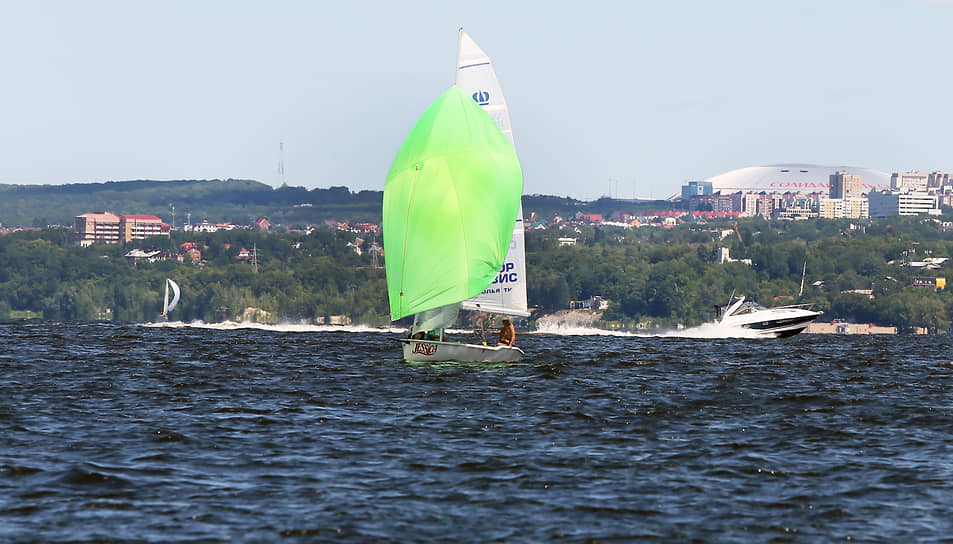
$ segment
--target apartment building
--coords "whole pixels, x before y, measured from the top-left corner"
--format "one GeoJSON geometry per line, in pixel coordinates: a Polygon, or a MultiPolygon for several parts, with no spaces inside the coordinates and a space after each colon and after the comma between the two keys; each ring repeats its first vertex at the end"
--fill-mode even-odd
{"type": "Polygon", "coordinates": [[[869,217],[887,217],[895,215],[917,215],[923,213],[933,215],[939,215],[941,211],[938,206],[938,200],[936,196],[923,192],[872,191],[869,195],[869,217]]]}
{"type": "Polygon", "coordinates": [[[75,217],[73,230],[77,243],[84,248],[96,243],[117,243],[121,240],[120,229],[120,216],[111,213],[103,211],[79,215],[75,217]]]}
{"type": "Polygon", "coordinates": [[[157,236],[170,236],[170,227],[158,217],[150,215],[118,215],[104,211],[84,214],[77,216],[74,221],[73,231],[78,244],[84,248],[95,243],[117,243],[157,236]]]}

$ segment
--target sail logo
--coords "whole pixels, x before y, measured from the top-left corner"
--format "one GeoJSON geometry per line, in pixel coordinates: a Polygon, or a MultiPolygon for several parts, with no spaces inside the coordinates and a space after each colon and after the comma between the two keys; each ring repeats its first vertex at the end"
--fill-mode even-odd
{"type": "Polygon", "coordinates": [[[438,346],[436,344],[416,343],[414,345],[413,353],[420,354],[428,356],[435,354],[437,350],[438,346]]]}
{"type": "Polygon", "coordinates": [[[473,93],[472,97],[479,105],[484,106],[488,105],[490,102],[490,93],[486,91],[478,91],[473,93]]]}
{"type": "Polygon", "coordinates": [[[501,268],[497,276],[490,285],[505,283],[515,283],[519,281],[519,277],[515,269],[515,264],[511,262],[505,262],[501,268]]]}

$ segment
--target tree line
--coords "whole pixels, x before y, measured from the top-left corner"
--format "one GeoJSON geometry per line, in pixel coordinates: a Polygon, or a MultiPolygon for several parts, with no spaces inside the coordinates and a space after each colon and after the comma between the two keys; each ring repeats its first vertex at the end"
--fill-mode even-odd
{"type": "MultiPolygon", "coordinates": [[[[928,257],[953,256],[953,243],[943,223],[931,218],[894,218],[870,220],[767,221],[759,219],[717,223],[680,225],[671,229],[648,227],[631,229],[582,227],[570,235],[578,240],[574,246],[561,245],[558,239],[571,234],[554,229],[526,232],[528,297],[535,316],[568,308],[570,301],[599,296],[611,301],[603,316],[607,326],[627,328],[693,326],[714,319],[714,305],[725,303],[732,294],[742,294],[767,306],[810,302],[830,320],[839,319],[897,327],[903,332],[922,326],[935,333],[948,330],[953,312],[953,294],[948,290],[914,285],[914,278],[935,277],[948,281],[953,260],[935,271],[909,266],[928,257]],[[735,262],[720,263],[721,248],[727,248],[735,262]]],[[[345,314],[355,323],[382,325],[389,323],[383,257],[376,258],[367,250],[374,240],[365,236],[360,256],[353,250],[359,234],[320,228],[309,235],[298,233],[272,234],[245,230],[211,233],[174,232],[172,238],[155,238],[125,245],[75,246],[69,228],[51,228],[0,235],[0,318],[37,318],[68,321],[107,319],[132,322],[150,321],[159,314],[165,278],[174,278],[182,288],[182,301],[171,318],[186,321],[241,320],[252,307],[277,320],[314,322],[345,314]],[[174,257],[183,242],[193,242],[202,252],[202,262],[196,264],[171,258],[154,262],[141,259],[133,263],[123,256],[131,249],[160,250],[174,257]],[[258,266],[238,258],[239,251],[256,248],[258,266]]]]}

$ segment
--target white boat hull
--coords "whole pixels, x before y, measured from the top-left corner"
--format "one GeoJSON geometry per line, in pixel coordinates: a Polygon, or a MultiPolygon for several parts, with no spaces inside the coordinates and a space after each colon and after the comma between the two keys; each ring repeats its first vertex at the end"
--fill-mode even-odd
{"type": "Polygon", "coordinates": [[[728,305],[721,316],[720,325],[727,328],[735,327],[745,329],[760,336],[779,338],[783,338],[797,335],[809,326],[821,313],[807,309],[802,305],[786,306],[771,308],[765,308],[746,300],[740,296],[738,300],[728,305]]]}
{"type": "Polygon", "coordinates": [[[409,339],[398,339],[402,343],[404,360],[410,362],[514,362],[519,361],[524,352],[518,348],[505,346],[495,346],[409,339]]]}
{"type": "Polygon", "coordinates": [[[785,338],[799,334],[807,328],[816,316],[805,318],[801,321],[788,324],[775,325],[760,323],[734,325],[758,334],[756,335],[772,338],[785,338]]]}

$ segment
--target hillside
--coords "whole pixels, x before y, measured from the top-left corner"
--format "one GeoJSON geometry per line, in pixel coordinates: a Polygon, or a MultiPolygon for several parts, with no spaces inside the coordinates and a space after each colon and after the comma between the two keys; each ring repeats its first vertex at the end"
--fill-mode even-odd
{"type": "Polygon", "coordinates": [[[172,221],[172,206],[175,206],[175,223],[181,226],[190,215],[192,221],[230,222],[238,224],[249,224],[259,217],[268,217],[272,222],[285,224],[316,223],[345,214],[350,220],[379,221],[382,198],[380,191],[351,192],[345,187],[307,190],[303,188],[283,187],[276,189],[255,180],[225,180],[129,181],[60,185],[0,185],[0,224],[11,227],[20,226],[72,225],[74,217],[83,213],[105,210],[121,214],[147,214],[159,216],[168,223],[172,221]]]}
{"type": "MultiPolygon", "coordinates": [[[[319,224],[327,219],[380,223],[383,191],[366,191],[352,192],[346,187],[336,187],[311,189],[284,186],[276,189],[252,179],[162,181],[142,180],[60,185],[0,185],[0,225],[8,227],[42,227],[50,225],[72,225],[75,216],[94,211],[108,211],[119,214],[146,214],[158,216],[168,223],[172,222],[172,206],[175,206],[175,225],[180,226],[190,218],[194,224],[206,220],[215,223],[249,224],[259,217],[267,217],[273,224],[298,225],[319,224]]],[[[579,212],[607,215],[620,209],[654,208],[671,209],[672,203],[618,201],[606,198],[591,202],[580,201],[567,197],[540,195],[527,195],[522,198],[526,216],[534,212],[542,218],[557,214],[567,217],[579,212]]]]}

